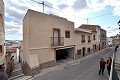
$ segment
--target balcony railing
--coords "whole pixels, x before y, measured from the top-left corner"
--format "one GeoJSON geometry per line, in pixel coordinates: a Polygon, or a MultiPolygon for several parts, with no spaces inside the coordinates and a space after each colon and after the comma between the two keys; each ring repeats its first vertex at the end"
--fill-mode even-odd
{"type": "Polygon", "coordinates": [[[51,46],[64,46],[64,37],[51,37],[51,46]]]}
{"type": "Polygon", "coordinates": [[[81,43],[85,43],[85,40],[81,40],[81,43]]]}
{"type": "Polygon", "coordinates": [[[92,40],[88,40],[88,43],[92,42],[90,41],[92,40]]]}

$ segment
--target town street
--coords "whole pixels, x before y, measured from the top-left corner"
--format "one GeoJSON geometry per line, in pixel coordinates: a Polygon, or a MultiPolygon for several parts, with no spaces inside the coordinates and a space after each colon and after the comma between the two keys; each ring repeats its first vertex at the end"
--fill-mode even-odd
{"type": "Polygon", "coordinates": [[[44,74],[45,75],[41,75],[35,78],[34,80],[108,80],[107,74],[107,70],[105,69],[104,75],[100,75],[100,76],[98,75],[99,67],[99,63],[100,57],[103,57],[105,60],[105,62],[110,55],[111,57],[114,49],[113,48],[109,48],[104,50],[103,50],[96,53],[93,53],[95,54],[91,56],[91,55],[86,58],[83,59],[78,61],[77,62],[76,64],[72,63],[66,66],[62,69],[57,69],[44,74]]]}

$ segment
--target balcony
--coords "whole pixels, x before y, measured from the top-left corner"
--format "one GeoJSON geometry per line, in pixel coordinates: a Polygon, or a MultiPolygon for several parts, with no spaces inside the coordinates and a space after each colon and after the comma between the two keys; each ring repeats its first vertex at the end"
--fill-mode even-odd
{"type": "Polygon", "coordinates": [[[85,40],[81,40],[81,43],[85,43],[85,40]]]}
{"type": "Polygon", "coordinates": [[[92,42],[90,41],[92,40],[88,40],[88,43],[92,42]]]}
{"type": "Polygon", "coordinates": [[[51,46],[64,46],[64,37],[51,37],[51,46]]]}

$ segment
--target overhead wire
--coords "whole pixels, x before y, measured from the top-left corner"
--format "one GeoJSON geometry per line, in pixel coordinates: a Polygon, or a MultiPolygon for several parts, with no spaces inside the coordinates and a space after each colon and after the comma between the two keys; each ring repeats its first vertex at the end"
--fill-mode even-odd
{"type": "MultiPolygon", "coordinates": [[[[39,4],[42,4],[48,7],[61,12],[64,13],[68,13],[66,12],[65,12],[59,9],[57,9],[46,4],[41,3],[34,0],[30,0],[36,2],[39,4]]],[[[75,16],[77,15],[70,15],[75,17],[78,18],[85,19],[87,18],[79,17],[75,16]]]]}
{"type": "MultiPolygon", "coordinates": [[[[89,18],[79,17],[75,15],[71,15],[71,16],[75,16],[74,17],[87,20],[87,24],[90,18],[91,19],[92,19],[100,17],[105,16],[112,13],[113,12],[108,12],[110,13],[107,13],[93,17],[89,17],[91,18],[87,17],[89,18]]],[[[42,1],[41,3],[39,2],[34,0],[30,0],[33,1],[39,4],[42,4],[48,7],[61,12],[64,13],[68,13],[59,9],[57,9],[53,7],[43,3],[42,1]]],[[[31,5],[32,5],[32,4],[31,3],[31,5]]]]}

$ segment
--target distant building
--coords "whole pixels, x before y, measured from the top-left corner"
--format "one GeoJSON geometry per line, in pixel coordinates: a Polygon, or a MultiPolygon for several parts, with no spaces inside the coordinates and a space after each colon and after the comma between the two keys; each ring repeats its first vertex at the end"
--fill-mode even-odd
{"type": "Polygon", "coordinates": [[[3,0],[0,0],[0,65],[4,63],[5,65],[5,52],[6,54],[5,47],[5,36],[4,23],[4,4],[3,0]]]}
{"type": "Polygon", "coordinates": [[[113,45],[120,45],[120,34],[117,34],[117,35],[113,37],[113,45]]]}
{"type": "Polygon", "coordinates": [[[47,14],[46,14],[31,10],[28,10],[24,18],[23,23],[23,40],[21,50],[22,67],[24,74],[29,75],[34,75],[40,72],[41,69],[47,68],[53,66],[55,66],[57,61],[59,61],[59,59],[70,59],[74,60],[91,54],[99,50],[98,46],[100,42],[100,28],[98,27],[96,28],[95,26],[95,30],[85,29],[81,28],[74,28],[74,23],[64,18],[58,16],[47,14]]]}
{"type": "Polygon", "coordinates": [[[107,40],[106,31],[104,29],[100,29],[100,41],[101,47],[102,49],[106,47],[107,47],[108,43],[107,45],[107,40]]]}
{"type": "Polygon", "coordinates": [[[98,50],[100,50],[108,46],[107,45],[106,42],[107,44],[106,31],[102,29],[101,28],[99,25],[94,25],[84,24],[79,27],[80,28],[92,30],[92,34],[93,32],[92,36],[94,41],[93,44],[93,49],[98,50]]]}
{"type": "Polygon", "coordinates": [[[10,53],[10,57],[13,56],[14,56],[14,61],[17,62],[19,61],[19,50],[21,46],[21,41],[16,40],[18,41],[14,40],[6,40],[6,53],[10,53]]]}
{"type": "Polygon", "coordinates": [[[107,42],[109,47],[113,46],[113,38],[112,37],[108,37],[107,40],[107,42]]]}

